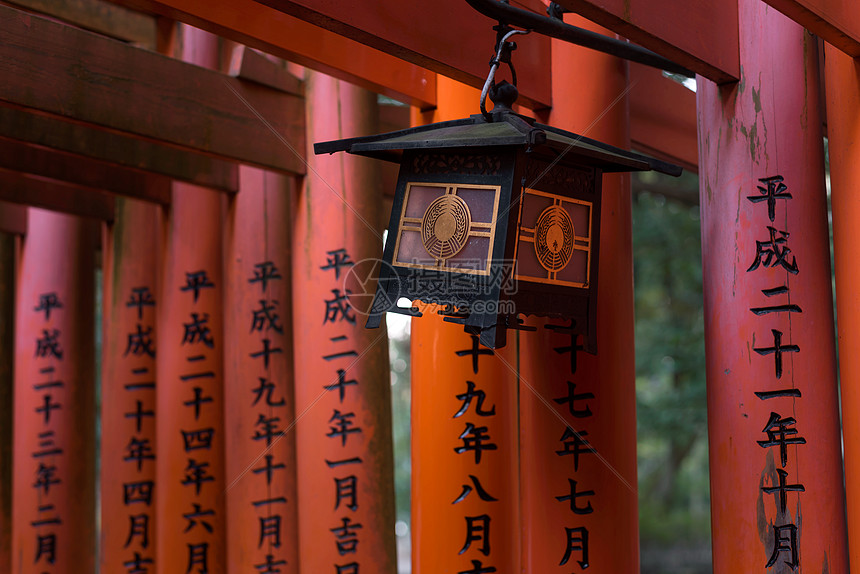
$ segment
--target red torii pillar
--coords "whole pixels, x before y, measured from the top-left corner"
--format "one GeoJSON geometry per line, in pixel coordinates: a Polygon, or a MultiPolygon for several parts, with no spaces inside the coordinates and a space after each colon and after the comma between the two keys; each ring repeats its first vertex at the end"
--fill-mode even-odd
{"type": "Polygon", "coordinates": [[[144,488],[155,493],[156,443],[155,420],[156,408],[156,360],[155,315],[160,229],[159,206],[141,201],[117,197],[116,220],[103,228],[103,316],[101,448],[100,502],[101,510],[100,569],[104,572],[128,572],[136,568],[154,571],[155,557],[155,509],[153,500],[129,495],[144,488]]]}
{"type": "Polygon", "coordinates": [[[714,573],[808,571],[848,572],[832,313],[816,40],[798,25],[758,0],[739,0],[741,81],[721,88],[701,77],[698,82],[699,154],[702,225],[714,573]]]}
{"type": "Polygon", "coordinates": [[[858,273],[856,253],[860,240],[860,199],[856,172],[860,155],[860,122],[856,111],[860,108],[860,71],[856,60],[828,44],[825,53],[827,116],[831,177],[831,192],[837,305],[840,375],[848,533],[851,564],[856,568],[860,567],[860,433],[860,362],[857,357],[860,346],[860,301],[857,296],[858,273]]]}
{"type": "Polygon", "coordinates": [[[224,387],[225,413],[227,544],[228,573],[266,571],[293,574],[299,571],[298,554],[295,437],[290,427],[295,419],[292,352],[290,269],[291,262],[290,207],[293,179],[243,165],[240,169],[240,192],[229,199],[225,241],[225,358],[224,387]]]}
{"type": "MultiPolygon", "coordinates": [[[[173,189],[171,206],[166,217],[157,313],[157,378],[160,386],[157,398],[156,538],[157,572],[164,574],[221,574],[225,572],[225,490],[223,405],[222,252],[222,194],[214,190],[176,182],[173,189]]],[[[181,26],[183,60],[215,68],[218,62],[217,37],[186,26],[181,26]]]]}
{"type": "MultiPolygon", "coordinates": [[[[347,155],[315,156],[309,152],[305,186],[298,198],[293,239],[293,289],[297,441],[300,560],[302,572],[347,574],[395,572],[394,503],[389,364],[385,329],[365,330],[370,294],[363,297],[356,279],[364,280],[376,267],[366,260],[380,257],[382,247],[382,192],[375,160],[347,155]]],[[[321,74],[308,71],[306,78],[307,143],[374,133],[376,129],[376,95],[321,74]]]]}
{"type": "MultiPolygon", "coordinates": [[[[562,326],[568,322],[529,319],[528,324],[539,326],[536,332],[520,332],[520,435],[523,553],[523,571],[549,573],[589,572],[599,573],[639,572],[638,501],[636,443],[636,419],[631,198],[629,173],[603,175],[597,316],[598,356],[580,352],[570,357],[578,342],[568,334],[543,328],[547,323],[562,326]]],[[[542,121],[625,149],[629,147],[626,61],[555,40],[553,44],[553,109],[542,121]]],[[[575,24],[606,34],[604,30],[577,17],[575,24]]]]}
{"type": "MultiPolygon", "coordinates": [[[[457,573],[478,573],[492,567],[500,574],[513,574],[520,571],[519,501],[517,417],[517,347],[515,335],[509,335],[507,347],[494,351],[478,345],[478,337],[464,333],[462,326],[444,322],[433,307],[424,308],[424,316],[411,321],[412,436],[412,561],[414,574],[457,573]]],[[[438,76],[438,109],[415,120],[427,123],[467,117],[478,110],[480,92],[450,79],[438,76]]]]}
{"type": "Polygon", "coordinates": [[[18,273],[16,312],[14,479],[13,487],[12,572],[48,572],[54,574],[94,571],[96,546],[95,488],[94,301],[94,261],[97,233],[92,223],[72,216],[31,208],[28,212],[28,233],[21,243],[18,273]]]}
{"type": "Polygon", "coordinates": [[[16,237],[10,234],[0,231],[0,571],[12,571],[11,533],[12,529],[13,438],[14,434],[13,397],[14,376],[13,369],[14,358],[15,268],[16,237]]]}

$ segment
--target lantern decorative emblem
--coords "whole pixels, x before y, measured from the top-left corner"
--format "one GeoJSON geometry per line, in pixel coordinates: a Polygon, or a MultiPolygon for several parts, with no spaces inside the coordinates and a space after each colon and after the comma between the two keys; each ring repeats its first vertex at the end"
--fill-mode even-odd
{"type": "Polygon", "coordinates": [[[421,230],[423,246],[428,253],[436,257],[438,266],[443,266],[445,261],[461,251],[465,244],[468,237],[471,220],[468,205],[460,198],[452,193],[447,193],[434,200],[427,209],[421,221],[421,230]]]}
{"type": "MultiPolygon", "coordinates": [[[[572,254],[574,241],[574,228],[569,214],[559,206],[555,205],[545,209],[540,215],[534,228],[532,241],[534,242],[536,254],[541,265],[552,274],[556,274],[566,266],[572,254]]],[[[524,233],[529,230],[521,228],[524,233]]]]}
{"type": "Polygon", "coordinates": [[[503,30],[481,102],[481,115],[378,135],[318,143],[314,147],[316,154],[344,151],[400,163],[400,169],[377,286],[366,327],[378,327],[385,311],[420,316],[418,308],[397,306],[401,298],[438,306],[446,321],[461,323],[468,332],[479,335],[481,344],[493,348],[505,346],[507,329],[524,329],[518,315],[536,315],[569,320],[566,326],[552,326],[582,339],[582,349],[596,354],[596,308],[602,173],[652,170],[678,176],[682,168],[544,124],[512,111],[518,90],[506,81],[496,84],[493,78],[500,62],[510,63],[510,35],[523,32],[503,30]],[[484,97],[488,92],[495,106],[490,113],[484,109],[484,97]]]}

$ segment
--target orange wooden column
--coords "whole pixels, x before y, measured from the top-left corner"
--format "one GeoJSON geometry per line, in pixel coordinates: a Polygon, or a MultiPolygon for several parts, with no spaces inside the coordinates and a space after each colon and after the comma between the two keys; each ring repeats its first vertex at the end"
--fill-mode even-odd
{"type": "MultiPolygon", "coordinates": [[[[224,457],[222,335],[221,197],[219,192],[175,182],[172,203],[166,221],[161,287],[157,296],[157,379],[161,383],[157,395],[156,448],[157,456],[155,508],[157,571],[166,574],[191,572],[197,574],[225,572],[224,457]]],[[[148,498],[148,493],[139,489],[129,496],[148,498]]]]}
{"type": "Polygon", "coordinates": [[[795,23],[757,0],[740,0],[741,82],[721,88],[701,78],[698,83],[700,193],[701,198],[714,573],[815,571],[848,572],[845,517],[836,379],[821,124],[819,102],[817,42],[795,23]]]}
{"type": "Polygon", "coordinates": [[[14,358],[15,274],[15,236],[2,232],[0,236],[0,571],[12,571],[11,533],[12,529],[13,438],[14,434],[13,399],[14,374],[13,369],[14,358]]]}
{"type": "MultiPolygon", "coordinates": [[[[309,170],[297,206],[293,239],[293,290],[296,399],[300,558],[302,572],[348,574],[370,573],[391,574],[396,571],[394,529],[394,503],[389,372],[386,329],[370,330],[363,328],[370,297],[362,297],[360,284],[375,267],[365,259],[381,257],[381,244],[382,198],[377,166],[369,159],[339,154],[331,156],[308,156],[309,170]]],[[[308,72],[306,79],[307,138],[310,143],[376,132],[376,95],[321,74],[308,72]]]]}
{"type": "Polygon", "coordinates": [[[230,198],[225,238],[225,364],[224,381],[225,417],[227,533],[227,571],[232,573],[265,572],[298,573],[298,557],[295,434],[289,430],[295,419],[292,355],[290,268],[290,203],[294,180],[250,167],[241,167],[240,172],[240,193],[230,198]]]}
{"type": "MultiPolygon", "coordinates": [[[[495,351],[480,346],[477,337],[464,333],[462,326],[443,322],[433,309],[426,309],[423,317],[412,320],[411,342],[412,402],[412,559],[414,574],[431,574],[439,572],[481,574],[489,572],[519,573],[519,499],[518,480],[516,339],[510,336],[506,348],[495,351]]],[[[428,123],[466,117],[478,110],[480,92],[446,78],[438,77],[438,110],[415,119],[428,123]]]]}
{"type": "MultiPolygon", "coordinates": [[[[156,470],[156,536],[157,572],[161,574],[221,574],[226,572],[225,532],[227,521],[224,502],[225,478],[224,458],[225,438],[223,419],[223,355],[222,194],[213,190],[176,182],[165,221],[157,315],[157,379],[161,384],[157,394],[156,449],[159,455],[156,470]]],[[[187,26],[179,25],[178,51],[184,61],[212,68],[218,67],[218,37],[187,26]]]]}
{"type": "MultiPolygon", "coordinates": [[[[603,175],[597,319],[598,356],[571,351],[583,342],[564,330],[548,330],[545,325],[567,326],[570,322],[529,319],[539,330],[520,333],[520,435],[523,553],[523,571],[549,573],[589,572],[598,573],[639,572],[634,341],[632,234],[630,183],[629,174],[603,175]]],[[[616,58],[556,41],[553,45],[553,109],[543,121],[624,148],[629,148],[626,62],[616,58]]],[[[575,24],[608,33],[581,18],[575,24]]]]}
{"type": "Polygon", "coordinates": [[[116,220],[103,229],[103,342],[102,355],[100,501],[102,530],[100,548],[100,568],[102,572],[154,571],[155,557],[155,496],[156,440],[155,426],[156,398],[156,343],[155,330],[159,227],[159,207],[137,200],[117,198],[116,220]]]}
{"type": "Polygon", "coordinates": [[[860,120],[856,112],[860,104],[860,70],[856,60],[827,44],[825,55],[825,72],[830,163],[834,250],[836,274],[836,296],[837,308],[844,456],[850,562],[857,568],[860,563],[860,440],[856,434],[860,428],[860,364],[858,360],[860,348],[860,303],[855,293],[860,273],[853,254],[860,241],[860,199],[856,174],[860,153],[860,120]]]}
{"type": "Polygon", "coordinates": [[[28,212],[28,233],[21,243],[16,310],[14,480],[13,486],[12,572],[48,572],[52,574],[88,572],[95,570],[96,534],[95,505],[96,466],[95,461],[94,330],[94,261],[96,232],[91,223],[75,217],[31,208],[28,212]]]}

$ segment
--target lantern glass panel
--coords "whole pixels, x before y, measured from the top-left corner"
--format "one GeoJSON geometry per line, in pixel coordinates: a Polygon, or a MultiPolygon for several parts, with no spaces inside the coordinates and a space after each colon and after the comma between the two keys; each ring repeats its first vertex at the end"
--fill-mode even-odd
{"type": "Polygon", "coordinates": [[[405,190],[402,211],[399,219],[398,230],[392,261],[395,266],[422,269],[484,275],[489,275],[501,186],[434,182],[407,182],[405,190]]]}
{"type": "Polygon", "coordinates": [[[593,202],[577,199],[533,189],[525,189],[523,193],[515,258],[517,262],[516,280],[583,288],[588,287],[590,276],[593,202]]]}

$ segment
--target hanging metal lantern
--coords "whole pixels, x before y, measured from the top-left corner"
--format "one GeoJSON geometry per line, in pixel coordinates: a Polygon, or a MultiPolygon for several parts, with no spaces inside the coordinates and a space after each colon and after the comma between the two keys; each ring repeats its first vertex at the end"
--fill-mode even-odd
{"type": "Polygon", "coordinates": [[[504,346],[508,328],[523,328],[518,315],[536,315],[570,320],[569,326],[558,327],[574,337],[581,336],[584,350],[596,354],[596,305],[600,232],[601,185],[603,173],[655,170],[677,176],[682,168],[536,122],[511,110],[518,93],[515,86],[506,82],[496,85],[493,78],[500,62],[510,64],[511,43],[506,41],[516,30],[502,35],[481,100],[482,115],[389,133],[314,144],[315,154],[346,152],[400,163],[400,168],[381,269],[367,327],[378,327],[385,311],[421,316],[415,307],[398,307],[399,298],[439,305],[445,320],[463,324],[468,332],[479,334],[481,344],[493,348],[504,346]],[[495,105],[491,114],[483,106],[488,92],[495,105]]]}

